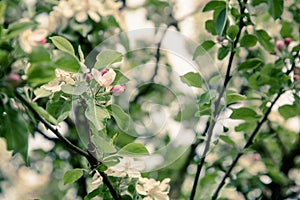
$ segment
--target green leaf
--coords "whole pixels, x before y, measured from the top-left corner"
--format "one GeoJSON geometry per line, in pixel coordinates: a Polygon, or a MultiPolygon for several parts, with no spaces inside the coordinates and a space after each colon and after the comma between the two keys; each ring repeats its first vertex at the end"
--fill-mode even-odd
{"type": "Polygon", "coordinates": [[[206,40],[208,41],[205,41],[200,45],[197,47],[195,51],[193,56],[193,60],[194,60],[199,56],[204,54],[215,45],[215,42],[211,40],[206,40]]]}
{"type": "Polygon", "coordinates": [[[103,51],[102,51],[97,55],[96,60],[97,60],[95,64],[95,68],[98,69],[109,66],[110,65],[114,63],[122,61],[123,55],[119,52],[112,50],[105,50],[103,51]]]}
{"type": "Polygon", "coordinates": [[[27,123],[19,112],[12,108],[6,105],[1,105],[1,99],[0,102],[0,116],[1,114],[0,121],[0,137],[5,138],[7,149],[13,151],[13,154],[20,153],[25,162],[27,166],[29,165],[28,152],[28,138],[29,132],[27,127],[27,123]]]}
{"type": "Polygon", "coordinates": [[[205,29],[213,35],[214,35],[218,34],[216,32],[216,24],[215,20],[207,20],[205,23],[205,29]]]}
{"type": "Polygon", "coordinates": [[[63,177],[64,185],[73,183],[79,179],[80,179],[83,174],[83,170],[81,169],[75,168],[77,169],[70,170],[65,173],[63,177]]]}
{"type": "Polygon", "coordinates": [[[49,53],[47,49],[44,48],[46,47],[40,46],[36,46],[30,54],[29,56],[29,60],[32,65],[32,63],[47,62],[51,62],[50,54],[49,53]]]}
{"type": "Polygon", "coordinates": [[[130,79],[126,77],[120,70],[116,69],[113,70],[116,72],[116,76],[114,81],[113,81],[112,85],[123,84],[128,82],[129,80],[130,79]]]}
{"type": "Polygon", "coordinates": [[[38,63],[32,63],[28,69],[27,74],[28,78],[28,82],[38,85],[42,84],[47,83],[52,80],[55,79],[56,75],[55,74],[55,68],[52,63],[46,62],[42,62],[38,63]]]}
{"type": "Polygon", "coordinates": [[[250,35],[245,35],[241,38],[240,45],[240,46],[248,48],[251,47],[255,46],[257,42],[257,37],[253,35],[252,35],[248,34],[250,35]]]}
{"type": "Polygon", "coordinates": [[[78,59],[74,56],[70,54],[63,51],[57,51],[55,54],[54,59],[54,63],[57,68],[70,72],[78,73],[79,69],[80,69],[80,65],[78,59]]]}
{"type": "Polygon", "coordinates": [[[111,142],[104,137],[103,137],[98,134],[93,134],[92,139],[94,143],[96,146],[97,150],[99,150],[101,154],[106,153],[115,153],[117,150],[111,142]]]}
{"type": "Polygon", "coordinates": [[[280,32],[280,33],[282,37],[282,38],[291,37],[292,37],[293,29],[293,24],[291,22],[285,21],[283,21],[281,22],[282,26],[280,32]]]}
{"type": "Polygon", "coordinates": [[[103,163],[101,164],[96,167],[97,171],[103,172],[107,170],[109,168],[104,164],[103,163]]]}
{"type": "Polygon", "coordinates": [[[10,39],[15,37],[19,35],[26,30],[33,27],[37,25],[37,23],[33,21],[29,22],[17,22],[9,25],[6,35],[3,37],[6,39],[10,39]]]}
{"type": "Polygon", "coordinates": [[[263,61],[261,59],[257,58],[253,58],[246,60],[247,61],[241,63],[238,65],[238,69],[239,71],[242,70],[251,70],[255,69],[263,64],[263,61]]]}
{"type": "Polygon", "coordinates": [[[222,36],[223,31],[225,27],[227,18],[227,10],[225,7],[219,14],[216,20],[216,33],[220,36],[222,36]]]}
{"type": "Polygon", "coordinates": [[[30,102],[30,104],[35,111],[47,121],[53,124],[58,124],[57,120],[43,108],[37,105],[36,103],[30,102]]]}
{"type": "Polygon", "coordinates": [[[268,0],[269,12],[272,17],[276,20],[277,19],[281,17],[279,16],[281,16],[283,12],[284,2],[283,0],[268,0]]]}
{"type": "Polygon", "coordinates": [[[54,97],[52,101],[48,101],[46,107],[47,112],[53,116],[59,122],[60,122],[67,118],[71,109],[72,105],[71,101],[67,101],[67,100],[60,98],[58,98],[54,99],[54,97]]]}
{"type": "Polygon", "coordinates": [[[238,132],[248,132],[254,130],[256,124],[252,122],[253,123],[249,122],[251,123],[248,122],[244,122],[246,123],[239,124],[239,125],[235,127],[235,131],[238,132]]]}
{"type": "Polygon", "coordinates": [[[227,56],[230,51],[231,50],[227,47],[223,46],[218,49],[218,54],[217,58],[220,60],[222,60],[227,56]]]}
{"type": "Polygon", "coordinates": [[[238,102],[242,101],[246,99],[246,96],[236,93],[228,93],[230,94],[226,94],[226,98],[224,99],[226,99],[226,103],[227,105],[238,102]]]}
{"type": "Polygon", "coordinates": [[[95,189],[89,193],[84,197],[84,200],[89,200],[93,199],[93,198],[98,196],[98,195],[103,193],[103,192],[100,187],[99,187],[95,189]]]}
{"type": "Polygon", "coordinates": [[[131,143],[129,144],[128,144],[119,150],[118,153],[119,155],[130,156],[142,156],[149,155],[149,153],[145,146],[141,143],[131,143]]]}
{"type": "Polygon", "coordinates": [[[210,104],[211,102],[211,95],[209,91],[207,91],[205,92],[198,97],[197,99],[197,103],[200,104],[204,105],[205,104],[210,104]]]}
{"type": "Polygon", "coordinates": [[[203,81],[199,73],[192,72],[188,72],[188,73],[182,76],[180,76],[181,81],[184,83],[185,83],[190,86],[194,87],[201,88],[202,86],[203,81]]]}
{"type": "Polygon", "coordinates": [[[227,136],[225,135],[220,135],[219,138],[226,143],[230,144],[231,145],[235,146],[235,142],[227,136]]]}
{"type": "Polygon", "coordinates": [[[273,42],[269,41],[272,39],[268,34],[266,31],[262,30],[256,30],[256,32],[255,33],[260,44],[263,46],[266,51],[270,52],[274,52],[274,47],[275,47],[273,42]]]}
{"type": "Polygon", "coordinates": [[[113,104],[110,106],[111,112],[111,114],[115,120],[118,126],[122,131],[127,132],[131,134],[135,133],[135,128],[134,130],[133,122],[130,116],[126,113],[125,113],[121,107],[115,104],[113,104]]]}
{"type": "Polygon", "coordinates": [[[258,119],[259,117],[255,111],[253,109],[245,107],[241,107],[243,108],[233,109],[231,110],[233,111],[232,114],[230,116],[231,119],[237,119],[249,121],[258,119]]]}
{"type": "Polygon", "coordinates": [[[300,116],[300,106],[298,106],[294,104],[295,105],[284,105],[278,108],[278,110],[280,114],[283,118],[287,120],[288,119],[293,117],[300,116]]]}
{"type": "Polygon", "coordinates": [[[3,24],[5,19],[6,4],[6,2],[5,1],[1,1],[0,4],[0,24],[3,24]]]}
{"type": "Polygon", "coordinates": [[[239,27],[237,25],[233,25],[231,26],[227,29],[226,33],[231,40],[234,40],[237,35],[239,31],[239,27]]]}
{"type": "Polygon", "coordinates": [[[65,84],[61,86],[62,91],[67,94],[76,95],[81,95],[88,90],[89,87],[87,85],[83,84],[75,85],[65,84]]]}
{"type": "Polygon", "coordinates": [[[104,129],[103,120],[106,119],[110,118],[110,115],[106,108],[101,107],[95,104],[94,100],[91,99],[86,102],[87,106],[85,113],[86,118],[93,124],[98,131],[104,129]]]}
{"type": "Polygon", "coordinates": [[[41,98],[49,96],[52,94],[49,90],[43,89],[45,88],[39,87],[41,88],[36,88],[38,89],[34,90],[35,98],[34,98],[35,100],[41,98]]]}
{"type": "Polygon", "coordinates": [[[60,50],[68,53],[72,55],[75,55],[75,53],[74,49],[72,45],[68,40],[63,37],[59,36],[54,36],[49,38],[51,39],[51,40],[56,47],[60,50]]]}
{"type": "Polygon", "coordinates": [[[216,10],[221,10],[225,8],[226,8],[226,2],[222,1],[211,1],[209,2],[204,6],[203,11],[204,12],[216,10]]]}
{"type": "Polygon", "coordinates": [[[292,52],[296,52],[300,51],[300,44],[296,45],[294,48],[293,46],[292,52]]]}

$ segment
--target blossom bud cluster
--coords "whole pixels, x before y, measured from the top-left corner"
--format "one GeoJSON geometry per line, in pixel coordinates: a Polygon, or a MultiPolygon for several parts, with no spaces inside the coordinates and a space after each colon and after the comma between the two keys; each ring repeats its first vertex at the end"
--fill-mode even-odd
{"type": "Polygon", "coordinates": [[[275,44],[276,49],[274,51],[275,54],[277,54],[277,50],[282,51],[286,48],[285,47],[289,46],[289,45],[291,42],[292,41],[291,38],[287,37],[288,38],[284,38],[284,40],[277,40],[275,44]]]}

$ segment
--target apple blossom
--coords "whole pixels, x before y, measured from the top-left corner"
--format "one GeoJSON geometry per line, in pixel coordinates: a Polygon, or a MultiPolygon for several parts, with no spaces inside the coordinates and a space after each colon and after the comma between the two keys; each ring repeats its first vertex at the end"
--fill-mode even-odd
{"type": "Polygon", "coordinates": [[[46,43],[46,38],[48,34],[48,31],[44,29],[38,29],[33,31],[29,29],[27,30],[25,30],[20,36],[20,45],[23,50],[27,53],[31,53],[32,50],[34,46],[43,45],[47,44],[46,43]]]}
{"type": "Polygon", "coordinates": [[[110,86],[113,82],[116,76],[116,74],[114,70],[112,69],[108,69],[110,70],[105,69],[100,72],[97,70],[93,68],[92,70],[92,74],[94,78],[99,84],[101,86],[106,87],[110,86]]]}
{"type": "Polygon", "coordinates": [[[114,96],[118,96],[125,91],[126,87],[124,84],[118,84],[120,85],[116,85],[111,88],[111,92],[112,91],[114,96]]]}
{"type": "Polygon", "coordinates": [[[140,172],[144,167],[144,166],[143,162],[139,161],[135,161],[133,158],[125,157],[123,158],[121,158],[119,163],[118,164],[107,169],[106,172],[109,176],[120,177],[124,177],[128,176],[130,178],[138,178],[141,176],[140,172]]]}
{"type": "Polygon", "coordinates": [[[55,79],[44,85],[41,87],[43,88],[52,92],[54,92],[53,93],[61,90],[61,86],[65,84],[75,85],[75,79],[77,75],[77,74],[72,73],[68,72],[65,71],[60,69],[56,69],[55,71],[56,77],[55,79]]]}
{"type": "Polygon", "coordinates": [[[169,200],[169,196],[168,195],[170,188],[169,184],[170,180],[170,178],[167,178],[162,181],[162,182],[154,180],[155,179],[149,178],[151,179],[145,178],[140,178],[137,183],[136,186],[136,191],[140,194],[146,196],[142,199],[145,200],[169,200]]]}

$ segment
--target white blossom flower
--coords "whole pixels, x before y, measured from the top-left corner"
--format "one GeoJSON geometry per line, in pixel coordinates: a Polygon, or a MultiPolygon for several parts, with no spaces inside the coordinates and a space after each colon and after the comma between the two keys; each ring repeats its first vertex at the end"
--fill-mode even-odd
{"type": "Polygon", "coordinates": [[[55,71],[56,75],[56,78],[48,83],[42,86],[42,88],[43,88],[52,92],[54,92],[53,93],[61,90],[61,86],[65,84],[75,85],[75,80],[77,76],[78,75],[73,73],[67,72],[65,71],[60,69],[56,69],[55,71]]]}
{"type": "Polygon", "coordinates": [[[124,177],[128,176],[130,178],[138,178],[141,176],[140,172],[144,167],[144,166],[143,162],[139,161],[135,161],[133,158],[125,157],[123,158],[121,158],[119,163],[118,164],[107,169],[106,172],[109,176],[120,177],[124,177]]]}
{"type": "Polygon", "coordinates": [[[43,45],[47,44],[46,43],[46,38],[48,34],[48,31],[45,29],[38,29],[33,31],[30,29],[28,29],[21,33],[19,39],[21,48],[27,53],[31,53],[34,46],[43,45]]]}
{"type": "Polygon", "coordinates": [[[151,178],[150,179],[146,178],[140,178],[137,183],[136,186],[136,191],[140,194],[146,196],[142,199],[145,200],[169,200],[169,196],[168,195],[170,188],[169,184],[170,180],[170,178],[167,178],[165,179],[161,182],[151,178]]]}
{"type": "Polygon", "coordinates": [[[92,180],[92,185],[97,185],[102,183],[103,179],[99,172],[96,170],[96,172],[93,177],[92,179],[93,181],[92,180]]]}
{"type": "Polygon", "coordinates": [[[108,69],[110,70],[105,69],[100,72],[97,70],[93,68],[92,71],[92,75],[96,81],[100,84],[100,86],[106,87],[110,86],[113,82],[116,76],[116,74],[114,70],[112,69],[108,69]]]}

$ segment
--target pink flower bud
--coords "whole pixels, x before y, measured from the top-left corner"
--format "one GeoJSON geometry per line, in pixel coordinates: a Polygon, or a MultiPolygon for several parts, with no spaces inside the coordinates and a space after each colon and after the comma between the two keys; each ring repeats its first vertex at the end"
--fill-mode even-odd
{"type": "Polygon", "coordinates": [[[276,48],[281,51],[284,49],[284,42],[281,40],[277,41],[276,42],[276,48]]]}
{"type": "Polygon", "coordinates": [[[300,73],[300,69],[298,68],[294,68],[294,72],[295,74],[299,74],[300,73]]]}
{"type": "Polygon", "coordinates": [[[102,76],[108,72],[110,70],[105,69],[101,71],[101,76],[102,76]]]}
{"type": "Polygon", "coordinates": [[[90,82],[93,78],[91,74],[89,73],[87,74],[86,74],[85,78],[87,82],[90,82]]]}
{"type": "Polygon", "coordinates": [[[126,87],[124,84],[118,84],[120,85],[116,85],[111,88],[111,92],[112,91],[114,96],[118,96],[125,91],[126,87]]]}
{"type": "Polygon", "coordinates": [[[7,80],[11,85],[15,87],[21,84],[22,81],[20,75],[17,73],[11,73],[7,76],[7,80]]]}
{"type": "Polygon", "coordinates": [[[294,81],[298,81],[299,79],[299,75],[294,75],[294,81]]]}
{"type": "Polygon", "coordinates": [[[288,46],[290,44],[291,40],[292,39],[288,37],[284,39],[285,46],[286,44],[288,46]]]}

